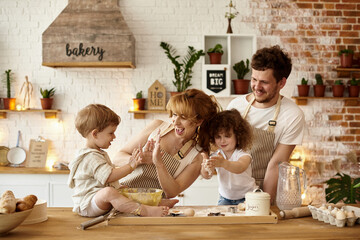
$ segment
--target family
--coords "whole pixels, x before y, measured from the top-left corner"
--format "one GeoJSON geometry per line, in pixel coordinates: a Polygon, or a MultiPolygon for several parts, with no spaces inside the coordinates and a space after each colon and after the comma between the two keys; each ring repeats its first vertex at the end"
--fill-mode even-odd
{"type": "Polygon", "coordinates": [[[103,149],[107,149],[115,138],[115,132],[121,120],[119,116],[106,106],[98,104],[92,104],[79,111],[75,121],[76,130],[86,139],[86,146],[80,150],[76,159],[70,162],[69,186],[74,189],[73,201],[74,205],[73,211],[82,216],[93,217],[104,214],[113,208],[121,212],[130,213],[141,216],[165,216],[178,200],[172,199],[189,187],[200,176],[209,180],[216,171],[219,182],[219,205],[233,205],[244,202],[246,193],[259,187],[271,195],[272,204],[276,196],[279,163],[288,161],[295,146],[302,143],[304,127],[304,115],[298,106],[289,99],[280,95],[280,91],[285,85],[292,68],[291,58],[278,46],[261,48],[253,55],[251,63],[252,72],[251,81],[251,93],[237,97],[231,101],[226,110],[222,111],[214,96],[209,96],[200,90],[191,89],[170,98],[167,108],[171,118],[170,122],[155,120],[123,146],[112,161],[103,149]],[[163,190],[163,199],[158,206],[149,206],[132,201],[119,193],[118,189],[123,186],[134,188],[158,188],[163,190]]]}

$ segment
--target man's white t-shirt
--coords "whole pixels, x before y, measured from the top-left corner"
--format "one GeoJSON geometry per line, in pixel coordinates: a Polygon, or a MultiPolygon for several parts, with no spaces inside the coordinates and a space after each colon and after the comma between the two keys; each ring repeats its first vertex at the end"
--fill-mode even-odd
{"type": "MultiPolygon", "coordinates": [[[[302,142],[304,131],[304,127],[305,123],[304,114],[300,108],[292,101],[284,96],[281,100],[280,110],[274,132],[275,133],[274,148],[276,148],[278,144],[291,145],[300,145],[302,142]]],[[[268,126],[268,121],[273,119],[275,111],[276,104],[268,108],[258,108],[251,106],[251,107],[247,116],[246,119],[253,127],[258,128],[263,130],[267,130],[268,126]]],[[[233,109],[237,109],[243,117],[245,110],[249,103],[246,98],[247,95],[242,95],[232,100],[227,107],[227,110],[233,109]]]]}
{"type": "MultiPolygon", "coordinates": [[[[247,192],[251,192],[257,187],[254,178],[252,178],[252,173],[251,162],[248,167],[243,173],[237,174],[232,173],[225,169],[220,167],[216,167],[217,174],[219,185],[219,194],[224,197],[231,200],[236,200],[244,198],[247,192]]],[[[238,161],[239,158],[243,156],[251,156],[247,153],[241,150],[234,149],[236,150],[234,152],[228,161],[238,161]]],[[[225,159],[226,157],[222,150],[219,150],[225,159]]]]}

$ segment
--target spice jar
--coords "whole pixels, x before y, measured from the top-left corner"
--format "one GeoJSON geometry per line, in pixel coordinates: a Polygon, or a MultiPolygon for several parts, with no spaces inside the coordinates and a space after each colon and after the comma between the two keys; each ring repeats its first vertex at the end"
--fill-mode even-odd
{"type": "Polygon", "coordinates": [[[252,192],[245,193],[246,205],[245,215],[250,216],[264,216],[269,215],[270,211],[270,196],[268,193],[264,192],[260,189],[256,189],[252,192]]]}

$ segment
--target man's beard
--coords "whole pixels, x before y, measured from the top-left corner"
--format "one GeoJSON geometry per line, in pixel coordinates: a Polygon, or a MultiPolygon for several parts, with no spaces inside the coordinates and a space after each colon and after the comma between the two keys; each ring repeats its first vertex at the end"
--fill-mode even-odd
{"type": "MultiPolygon", "coordinates": [[[[255,101],[259,103],[267,103],[271,101],[273,98],[274,100],[274,98],[276,94],[276,90],[273,91],[273,92],[264,99],[258,99],[254,93],[255,98],[255,101]]],[[[254,90],[252,91],[254,92],[254,90]]]]}

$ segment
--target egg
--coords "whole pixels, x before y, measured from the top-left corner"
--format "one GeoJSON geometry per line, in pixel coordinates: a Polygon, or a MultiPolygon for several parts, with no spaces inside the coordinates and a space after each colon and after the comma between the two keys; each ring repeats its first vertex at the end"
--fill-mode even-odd
{"type": "Polygon", "coordinates": [[[341,220],[346,218],[346,215],[344,211],[342,210],[341,210],[337,212],[336,215],[336,219],[341,220]]]}
{"type": "Polygon", "coordinates": [[[195,213],[194,209],[190,208],[188,208],[184,210],[184,215],[189,216],[187,217],[191,217],[195,215],[195,213]]]}
{"type": "Polygon", "coordinates": [[[331,211],[331,215],[334,217],[336,217],[336,213],[338,212],[338,208],[336,207],[331,211]]]}
{"type": "Polygon", "coordinates": [[[351,212],[347,212],[347,218],[355,217],[355,215],[353,211],[349,211],[351,212]]]}

